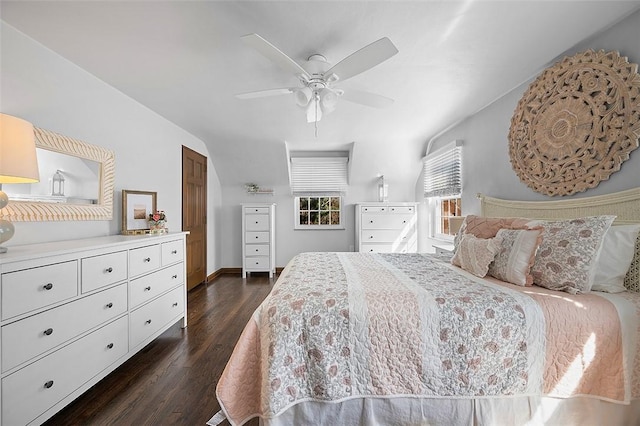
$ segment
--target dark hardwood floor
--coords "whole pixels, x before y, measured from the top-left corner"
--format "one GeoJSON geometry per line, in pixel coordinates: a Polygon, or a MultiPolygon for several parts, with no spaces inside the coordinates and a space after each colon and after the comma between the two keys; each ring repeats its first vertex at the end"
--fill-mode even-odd
{"type": "MultiPolygon", "coordinates": [[[[47,426],[64,425],[204,425],[220,408],[215,395],[215,387],[227,361],[243,329],[253,312],[271,290],[274,280],[270,280],[267,275],[255,274],[245,280],[236,275],[223,275],[209,284],[202,284],[188,292],[188,328],[180,329],[181,320],[125,363],[48,421],[47,426]]],[[[258,425],[257,418],[247,424],[258,425]]]]}

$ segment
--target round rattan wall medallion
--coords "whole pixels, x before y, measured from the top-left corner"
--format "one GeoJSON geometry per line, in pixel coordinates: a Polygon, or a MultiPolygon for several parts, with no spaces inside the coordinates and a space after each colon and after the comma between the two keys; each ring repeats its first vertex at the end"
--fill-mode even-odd
{"type": "Polygon", "coordinates": [[[512,167],[521,180],[535,191],[548,195],[569,195],[592,188],[620,169],[621,165],[639,145],[640,133],[640,76],[637,72],[637,64],[629,63],[626,57],[621,57],[618,52],[587,51],[565,58],[540,74],[527,90],[519,102],[512,118],[509,134],[509,154],[512,167]]]}

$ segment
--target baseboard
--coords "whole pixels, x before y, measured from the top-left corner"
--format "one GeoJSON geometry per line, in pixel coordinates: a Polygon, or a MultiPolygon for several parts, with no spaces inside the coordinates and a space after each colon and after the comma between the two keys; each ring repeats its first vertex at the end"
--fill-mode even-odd
{"type": "MultiPolygon", "coordinates": [[[[242,268],[221,268],[208,276],[206,282],[209,283],[221,276],[227,274],[238,275],[242,275],[242,268]]],[[[278,275],[283,271],[284,267],[276,267],[276,275],[278,275]]]]}

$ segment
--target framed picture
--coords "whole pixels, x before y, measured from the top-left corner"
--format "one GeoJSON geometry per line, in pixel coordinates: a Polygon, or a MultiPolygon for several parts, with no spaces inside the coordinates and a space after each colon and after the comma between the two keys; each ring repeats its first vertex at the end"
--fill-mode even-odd
{"type": "Polygon", "coordinates": [[[150,214],[156,212],[156,203],[157,193],[153,192],[126,190],[122,190],[122,234],[131,235],[149,233],[149,228],[148,219],[150,214]]]}

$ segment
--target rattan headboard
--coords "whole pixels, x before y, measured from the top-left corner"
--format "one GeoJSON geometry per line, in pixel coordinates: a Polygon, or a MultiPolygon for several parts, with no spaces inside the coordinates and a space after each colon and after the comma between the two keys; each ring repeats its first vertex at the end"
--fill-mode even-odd
{"type": "MultiPolygon", "coordinates": [[[[640,187],[606,195],[572,199],[548,201],[521,201],[505,200],[486,196],[482,194],[477,194],[481,204],[481,215],[489,217],[522,217],[534,219],[544,219],[549,220],[566,219],[607,214],[617,216],[614,225],[640,223],[640,187]]],[[[640,235],[636,244],[634,259],[625,279],[625,286],[631,291],[640,292],[640,235]]]]}

